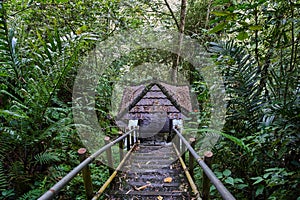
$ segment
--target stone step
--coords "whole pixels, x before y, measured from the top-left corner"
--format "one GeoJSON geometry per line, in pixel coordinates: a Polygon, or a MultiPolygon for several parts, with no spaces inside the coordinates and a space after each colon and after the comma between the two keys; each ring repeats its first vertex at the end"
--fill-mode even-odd
{"type": "MultiPolygon", "coordinates": [[[[167,169],[158,169],[160,170],[154,169],[135,169],[135,171],[131,170],[126,172],[128,173],[145,174],[153,173],[161,175],[165,174],[169,174],[170,173],[170,169],[169,168],[167,169]]],[[[182,173],[178,171],[177,173],[182,173]]]]}
{"type": "Polygon", "coordinates": [[[172,153],[173,154],[167,155],[157,155],[153,154],[149,155],[137,154],[132,155],[129,160],[147,160],[145,159],[152,160],[172,160],[177,159],[177,156],[176,155],[172,153]]]}
{"type": "Polygon", "coordinates": [[[149,181],[143,182],[145,181],[137,181],[131,180],[127,182],[129,185],[137,187],[137,188],[149,184],[149,188],[154,188],[171,187],[179,187],[180,185],[180,183],[178,182],[164,183],[163,181],[160,183],[149,181]]]}
{"type": "Polygon", "coordinates": [[[176,156],[175,152],[171,151],[164,152],[158,151],[154,151],[156,152],[139,153],[134,153],[130,156],[133,157],[151,157],[149,158],[153,157],[157,158],[162,157],[166,158],[171,157],[176,157],[176,156]]]}
{"type": "Polygon", "coordinates": [[[132,164],[127,166],[127,170],[128,169],[132,171],[135,171],[137,169],[159,169],[170,168],[170,164],[146,164],[134,163],[132,164]]]}
{"type": "Polygon", "coordinates": [[[164,175],[150,174],[146,175],[142,174],[143,175],[137,174],[127,174],[127,178],[131,179],[132,180],[140,180],[145,182],[150,181],[150,182],[154,181],[158,182],[161,181],[161,183],[164,179],[165,178],[169,177],[173,177],[173,181],[175,182],[179,180],[176,180],[181,178],[179,174],[179,177],[177,179],[177,177],[178,175],[175,172],[174,173],[162,174],[164,175]],[[177,175],[176,177],[175,175],[177,175]]]}
{"type": "Polygon", "coordinates": [[[191,199],[188,193],[188,185],[184,173],[172,145],[159,145],[149,144],[147,145],[143,143],[134,151],[126,162],[122,169],[122,173],[120,171],[115,179],[115,184],[111,187],[111,191],[109,193],[109,199],[113,200],[136,199],[149,199],[154,200],[158,199],[169,200],[177,200],[191,199]],[[170,177],[173,179],[169,182],[165,182],[165,178],[170,177]]]}
{"type": "Polygon", "coordinates": [[[148,160],[144,159],[146,160],[134,160],[126,165],[129,165],[127,166],[134,165],[167,165],[169,166],[173,164],[175,162],[172,160],[159,160],[159,161],[154,159],[148,160]]]}
{"type": "Polygon", "coordinates": [[[147,150],[152,150],[163,149],[161,148],[167,149],[167,148],[171,149],[174,147],[171,145],[139,145],[138,148],[140,150],[146,149],[147,150]]]}
{"type": "Polygon", "coordinates": [[[160,155],[164,155],[173,154],[174,156],[175,152],[174,153],[173,149],[165,148],[161,148],[163,149],[155,150],[142,150],[135,152],[132,153],[132,155],[157,155],[155,154],[160,155]]]}
{"type": "Polygon", "coordinates": [[[110,194],[113,196],[108,199],[115,200],[135,200],[133,199],[140,200],[155,200],[159,198],[160,197],[162,197],[163,200],[183,200],[190,199],[188,194],[186,192],[178,191],[134,191],[135,190],[131,191],[130,190],[128,191],[116,191],[110,194]]]}

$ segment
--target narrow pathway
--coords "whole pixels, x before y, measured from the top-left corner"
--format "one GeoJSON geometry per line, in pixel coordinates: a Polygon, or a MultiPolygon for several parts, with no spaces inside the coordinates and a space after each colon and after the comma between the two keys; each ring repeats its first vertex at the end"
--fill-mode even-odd
{"type": "Polygon", "coordinates": [[[115,179],[111,187],[109,194],[107,194],[108,198],[112,200],[137,199],[161,200],[192,199],[189,195],[189,185],[179,161],[172,145],[166,144],[140,144],[131,155],[115,179]]]}

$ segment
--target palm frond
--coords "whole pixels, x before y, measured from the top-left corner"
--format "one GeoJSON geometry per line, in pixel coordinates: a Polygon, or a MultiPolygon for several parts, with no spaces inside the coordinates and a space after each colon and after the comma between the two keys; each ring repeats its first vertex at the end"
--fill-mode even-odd
{"type": "Polygon", "coordinates": [[[224,80],[227,93],[230,97],[228,103],[228,116],[229,120],[242,120],[247,123],[248,129],[255,129],[261,119],[259,113],[263,104],[263,103],[259,95],[257,95],[258,90],[259,76],[256,63],[254,58],[244,49],[236,44],[232,41],[228,42],[220,42],[219,44],[213,43],[211,45],[211,51],[219,55],[218,61],[219,67],[222,72],[224,80]]]}

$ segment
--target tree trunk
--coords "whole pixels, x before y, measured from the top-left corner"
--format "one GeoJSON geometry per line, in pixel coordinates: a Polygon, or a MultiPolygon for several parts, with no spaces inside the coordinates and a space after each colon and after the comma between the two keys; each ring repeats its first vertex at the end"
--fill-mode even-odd
{"type": "Polygon", "coordinates": [[[175,54],[173,58],[173,62],[171,70],[171,80],[173,83],[177,83],[177,80],[178,66],[180,62],[180,58],[181,48],[183,36],[184,31],[185,23],[186,14],[187,0],[182,0],[181,2],[181,6],[180,21],[178,41],[177,46],[177,50],[176,48],[177,53],[175,54]]]}

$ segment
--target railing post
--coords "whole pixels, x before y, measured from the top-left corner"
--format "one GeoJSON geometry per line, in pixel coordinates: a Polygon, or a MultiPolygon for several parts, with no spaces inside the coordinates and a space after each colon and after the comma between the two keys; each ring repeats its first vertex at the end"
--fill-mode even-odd
{"type": "Polygon", "coordinates": [[[140,131],[139,126],[136,126],[136,142],[139,143],[140,133],[140,131]]]}
{"type": "MultiPolygon", "coordinates": [[[[91,199],[93,196],[93,187],[91,177],[91,172],[89,166],[89,164],[82,169],[82,176],[83,178],[85,191],[86,195],[86,199],[91,199]]],[[[80,162],[84,161],[87,157],[86,152],[88,151],[84,148],[80,148],[78,151],[79,156],[80,160],[80,162]]]]}
{"type": "Polygon", "coordinates": [[[181,142],[181,152],[182,156],[181,156],[185,164],[186,162],[186,150],[185,152],[186,148],[185,145],[181,140],[180,144],[181,142]]]}
{"type": "MultiPolygon", "coordinates": [[[[112,155],[111,147],[109,147],[106,151],[108,163],[109,168],[109,172],[110,176],[112,174],[114,170],[111,168],[113,168],[112,155]]],[[[111,137],[106,136],[104,139],[106,145],[109,144],[110,138],[111,137]]]]}
{"type": "MultiPolygon", "coordinates": [[[[124,149],[124,140],[121,140],[119,143],[119,149],[120,159],[120,163],[123,159],[124,155],[123,147],[124,149]]],[[[123,134],[122,131],[119,131],[119,136],[120,138],[123,134]]]]}
{"type": "Polygon", "coordinates": [[[134,139],[135,143],[138,143],[139,133],[139,127],[137,126],[133,127],[135,128],[134,135],[134,139]]]}
{"type": "MultiPolygon", "coordinates": [[[[209,198],[210,185],[210,181],[209,179],[203,171],[203,183],[202,192],[203,196],[202,199],[204,200],[208,200],[209,198]]],[[[211,168],[211,164],[213,153],[210,151],[206,151],[204,154],[204,161],[209,168],[211,168]]]]}
{"type": "Polygon", "coordinates": [[[126,138],[127,142],[126,147],[127,147],[127,151],[131,150],[130,149],[130,133],[129,136],[128,134],[126,138]]]}
{"type": "MultiPolygon", "coordinates": [[[[131,145],[133,146],[135,142],[134,143],[135,135],[135,130],[134,130],[131,135],[131,145]]],[[[135,129],[136,128],[132,126],[131,129],[135,129]]]]}
{"type": "MultiPolygon", "coordinates": [[[[179,152],[181,152],[180,145],[180,139],[178,135],[176,134],[175,133],[174,140],[175,145],[179,152]]],[[[176,125],[175,127],[176,131],[178,128],[176,125]]]]}
{"type": "MultiPolygon", "coordinates": [[[[189,172],[192,178],[193,177],[194,179],[194,157],[190,151],[189,152],[189,172]]],[[[190,144],[193,149],[195,148],[195,144],[196,140],[195,138],[189,138],[189,140],[190,144]]]]}

